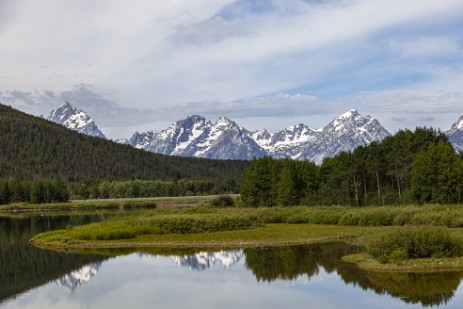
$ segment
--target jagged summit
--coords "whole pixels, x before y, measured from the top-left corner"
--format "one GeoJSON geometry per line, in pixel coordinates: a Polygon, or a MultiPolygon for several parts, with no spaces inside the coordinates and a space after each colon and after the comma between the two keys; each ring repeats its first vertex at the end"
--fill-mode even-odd
{"type": "Polygon", "coordinates": [[[463,130],[463,116],[461,116],[458,121],[454,123],[449,131],[454,131],[463,130]]]}
{"type": "Polygon", "coordinates": [[[105,136],[99,129],[92,119],[86,112],[82,110],[78,110],[74,107],[66,100],[63,105],[56,109],[51,111],[47,118],[49,120],[62,125],[68,128],[87,135],[94,136],[102,138],[106,138],[105,136]]]}
{"type": "Polygon", "coordinates": [[[339,119],[344,119],[358,116],[359,115],[360,115],[356,109],[351,109],[349,110],[343,114],[336,118],[339,119]]]}
{"type": "Polygon", "coordinates": [[[451,129],[444,133],[448,136],[449,141],[453,146],[457,152],[462,151],[463,151],[463,116],[461,116],[458,120],[458,121],[453,124],[451,128],[451,129]]]}
{"type": "Polygon", "coordinates": [[[336,155],[343,151],[351,151],[361,145],[366,145],[374,141],[378,141],[383,139],[391,134],[375,119],[368,115],[364,116],[358,113],[356,109],[351,109],[334,119],[320,131],[317,131],[317,137],[314,142],[306,144],[303,150],[297,158],[307,158],[320,165],[325,157],[331,157],[336,155]]]}
{"type": "Polygon", "coordinates": [[[129,144],[135,147],[162,154],[171,155],[199,157],[221,159],[245,159],[249,160],[255,157],[261,157],[267,155],[252,138],[251,133],[246,130],[241,128],[233,121],[225,117],[221,117],[213,124],[202,116],[194,115],[176,122],[166,129],[158,133],[153,131],[141,133],[136,132],[129,140],[129,144]]]}

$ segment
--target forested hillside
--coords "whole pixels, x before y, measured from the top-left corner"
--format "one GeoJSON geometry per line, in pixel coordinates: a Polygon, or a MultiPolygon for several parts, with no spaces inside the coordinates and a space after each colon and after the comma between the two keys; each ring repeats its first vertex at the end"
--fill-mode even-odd
{"type": "Polygon", "coordinates": [[[229,161],[166,156],[151,153],[107,140],[83,135],[46,120],[26,114],[7,106],[0,104],[0,178],[22,180],[47,179],[57,179],[67,182],[90,182],[94,183],[110,180],[119,180],[142,179],[148,180],[205,179],[238,179],[248,162],[244,161],[229,161]]]}
{"type": "Polygon", "coordinates": [[[408,130],[400,131],[393,136],[388,137],[381,142],[374,142],[367,146],[358,148],[350,153],[344,152],[332,158],[326,158],[320,167],[308,161],[276,160],[269,158],[254,160],[245,171],[241,185],[241,195],[244,203],[251,206],[295,205],[299,204],[316,205],[352,205],[357,206],[414,203],[463,203],[463,155],[456,153],[444,134],[432,129],[418,128],[413,132],[408,130]]]}

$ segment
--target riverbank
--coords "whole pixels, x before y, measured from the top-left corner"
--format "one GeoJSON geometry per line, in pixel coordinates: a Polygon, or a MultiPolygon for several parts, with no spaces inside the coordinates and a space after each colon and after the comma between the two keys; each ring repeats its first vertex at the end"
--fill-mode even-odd
{"type": "Polygon", "coordinates": [[[35,211],[76,210],[114,209],[151,208],[162,208],[185,207],[190,207],[208,205],[211,201],[218,196],[203,196],[181,197],[165,197],[143,198],[104,199],[82,200],[74,200],[64,203],[33,204],[25,203],[21,203],[5,205],[0,206],[0,213],[19,212],[35,211]]]}

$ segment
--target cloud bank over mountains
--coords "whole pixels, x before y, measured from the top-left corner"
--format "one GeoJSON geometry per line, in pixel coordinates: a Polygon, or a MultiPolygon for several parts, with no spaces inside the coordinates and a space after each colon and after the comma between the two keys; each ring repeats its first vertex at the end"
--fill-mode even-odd
{"type": "Polygon", "coordinates": [[[316,126],[325,122],[340,111],[354,108],[391,122],[382,121],[389,130],[426,124],[440,126],[450,113],[462,114],[463,61],[461,23],[463,19],[463,2],[456,0],[427,1],[413,0],[372,1],[368,0],[195,0],[158,1],[134,0],[128,4],[125,0],[77,1],[73,2],[20,0],[0,2],[0,101],[35,114],[45,113],[58,106],[66,99],[80,108],[88,110],[101,125],[114,128],[114,135],[124,126],[160,126],[193,113],[217,117],[221,115],[246,119],[260,127],[274,125],[276,116],[282,123],[280,129],[297,122],[304,116],[316,126]]]}

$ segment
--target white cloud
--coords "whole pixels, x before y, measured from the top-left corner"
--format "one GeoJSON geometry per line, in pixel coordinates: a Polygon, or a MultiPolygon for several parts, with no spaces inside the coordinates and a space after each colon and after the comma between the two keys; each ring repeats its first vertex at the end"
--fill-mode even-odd
{"type": "Polygon", "coordinates": [[[402,57],[427,57],[443,55],[452,56],[453,54],[461,52],[461,49],[457,39],[450,37],[422,37],[418,38],[409,37],[405,38],[394,38],[389,44],[391,52],[399,54],[402,57]]]}
{"type": "Polygon", "coordinates": [[[299,94],[293,95],[283,93],[279,93],[272,96],[222,101],[214,101],[192,102],[187,104],[175,106],[169,110],[173,112],[181,112],[185,115],[189,115],[197,113],[204,115],[210,115],[214,117],[222,116],[243,118],[250,117],[290,117],[299,116],[302,114],[307,114],[319,112],[327,109],[327,106],[319,103],[316,97],[312,96],[299,94]]]}
{"type": "Polygon", "coordinates": [[[42,0],[0,1],[0,69],[1,98],[22,109],[35,113],[47,113],[61,103],[64,96],[89,111],[104,127],[145,124],[156,126],[160,122],[173,121],[191,114],[237,117],[241,119],[269,119],[268,123],[288,117],[285,123],[305,116],[330,117],[349,108],[357,108],[360,112],[389,113],[387,118],[404,119],[390,122],[395,126],[422,120],[402,114],[418,113],[426,107],[428,114],[442,112],[455,113],[461,105],[460,94],[462,83],[463,56],[460,44],[463,38],[458,27],[463,14],[463,2],[459,0],[424,1],[420,0],[392,0],[388,1],[354,0],[311,1],[295,0],[214,0],[178,0],[164,1],[134,0],[129,3],[124,0],[78,1],[42,0]],[[301,95],[272,95],[281,92],[301,95]]]}
{"type": "MultiPolygon", "coordinates": [[[[362,57],[342,57],[348,53],[352,55],[356,45],[378,32],[410,22],[423,21],[428,17],[452,15],[463,9],[462,1],[441,0],[424,3],[418,0],[398,1],[329,1],[325,3],[313,3],[300,0],[270,1],[266,8],[250,9],[255,1],[204,0],[148,1],[144,0],[132,1],[128,6],[126,1],[82,1],[69,3],[55,0],[39,1],[17,1],[12,25],[0,34],[0,42],[9,47],[0,49],[0,68],[8,74],[1,83],[7,88],[16,89],[21,84],[27,91],[36,88],[61,91],[79,83],[89,83],[120,91],[125,105],[131,105],[129,98],[134,97],[145,106],[211,99],[225,99],[258,96],[300,86],[331,74],[336,67],[344,68],[345,64],[358,62],[362,57]],[[234,6],[236,19],[225,18],[234,6]]],[[[413,48],[392,40],[392,47],[402,54],[414,53],[413,48]]],[[[422,45],[430,46],[431,41],[422,41],[422,45]]]]}

